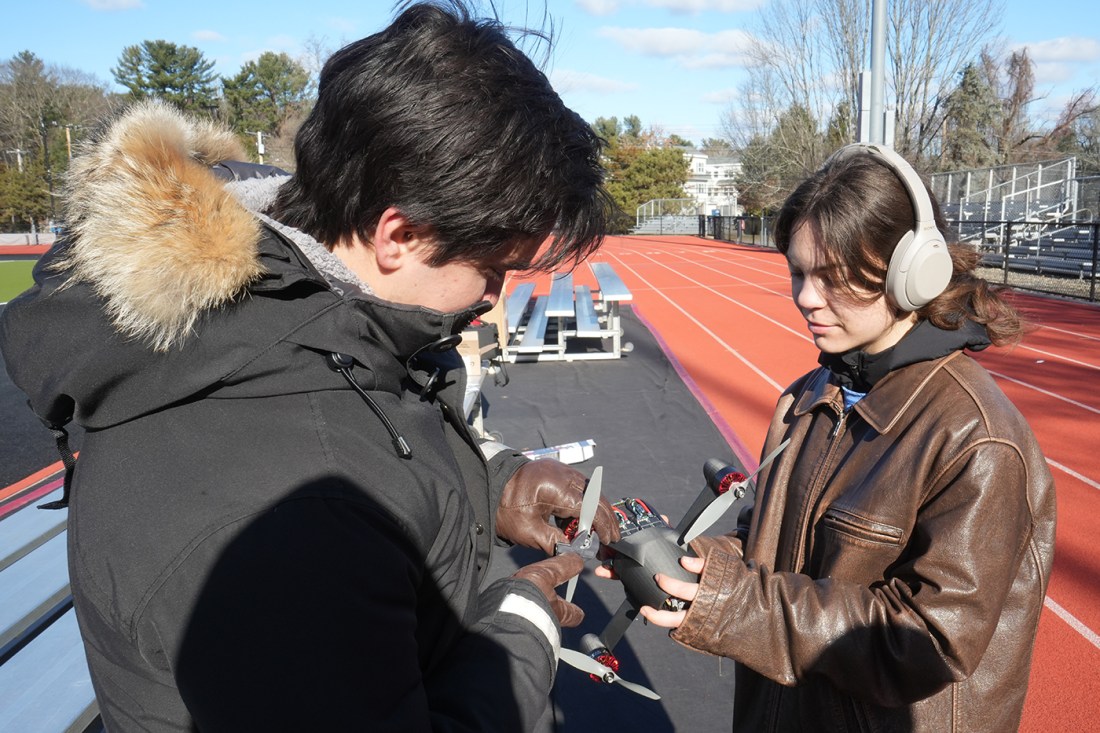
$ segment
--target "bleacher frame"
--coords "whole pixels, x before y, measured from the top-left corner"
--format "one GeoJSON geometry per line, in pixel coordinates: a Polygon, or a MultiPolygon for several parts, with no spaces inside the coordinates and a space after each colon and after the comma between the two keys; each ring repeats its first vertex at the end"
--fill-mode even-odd
{"type": "Polygon", "coordinates": [[[549,294],[536,296],[534,282],[520,282],[506,298],[507,342],[503,349],[505,359],[510,362],[523,361],[557,361],[617,359],[630,350],[630,345],[624,342],[619,304],[632,301],[633,296],[610,264],[594,261],[589,266],[597,282],[596,291],[586,284],[574,285],[573,273],[556,273],[551,276],[549,294]],[[592,348],[597,342],[601,348],[592,348]]]}
{"type": "Polygon", "coordinates": [[[67,554],[66,509],[38,511],[37,506],[62,497],[61,476],[51,475],[4,504],[0,528],[0,730],[69,733],[101,730],[94,693],[73,606],[68,574],[67,554]]]}
{"type": "Polygon", "coordinates": [[[981,254],[981,265],[987,269],[986,276],[990,280],[991,271],[999,271],[1001,275],[995,279],[1006,286],[1085,298],[1095,302],[1098,268],[1100,261],[1100,221],[1084,222],[1062,221],[959,221],[954,224],[958,241],[975,247],[981,254]]]}

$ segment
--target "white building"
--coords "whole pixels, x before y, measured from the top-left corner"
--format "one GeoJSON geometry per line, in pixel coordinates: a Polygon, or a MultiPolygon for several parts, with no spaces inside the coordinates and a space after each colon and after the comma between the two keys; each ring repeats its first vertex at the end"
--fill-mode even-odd
{"type": "Polygon", "coordinates": [[[712,156],[700,150],[685,148],[684,153],[689,162],[689,178],[684,185],[685,195],[695,200],[697,213],[708,215],[717,213],[724,216],[736,216],[741,214],[735,180],[741,169],[741,163],[735,156],[712,156]]]}

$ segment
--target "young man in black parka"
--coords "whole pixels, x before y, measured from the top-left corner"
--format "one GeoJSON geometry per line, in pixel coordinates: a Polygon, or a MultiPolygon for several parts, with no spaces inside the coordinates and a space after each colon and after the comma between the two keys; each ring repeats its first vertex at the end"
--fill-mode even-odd
{"type": "MultiPolygon", "coordinates": [[[[390,26],[335,53],[321,72],[318,103],[298,133],[294,176],[245,178],[231,161],[245,157],[234,134],[155,102],[134,106],[101,133],[73,163],[65,204],[70,236],[40,261],[34,287],[8,305],[0,323],[0,346],[12,377],[42,420],[59,429],[71,419],[86,429],[71,485],[69,527],[70,572],[75,606],[103,719],[109,731],[420,730],[522,731],[546,713],[563,625],[576,625],[582,614],[553,590],[583,567],[578,555],[550,557],[497,581],[486,577],[491,548],[515,543],[552,553],[562,535],[554,518],[577,517],[586,480],[580,472],[556,462],[532,462],[502,445],[482,443],[467,426],[463,408],[465,372],[454,348],[459,333],[498,299],[507,270],[548,270],[578,262],[598,247],[612,207],[602,185],[599,140],[495,21],[475,19],[458,3],[408,5],[390,26]]],[[[618,537],[609,507],[602,502],[594,527],[605,541],[618,537]]]]}

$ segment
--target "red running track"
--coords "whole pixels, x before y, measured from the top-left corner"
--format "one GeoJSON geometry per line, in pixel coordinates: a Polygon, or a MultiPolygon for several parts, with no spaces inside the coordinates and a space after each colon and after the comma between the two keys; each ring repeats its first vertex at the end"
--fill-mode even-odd
{"type": "MultiPolygon", "coordinates": [[[[1034,326],[1021,344],[1009,350],[992,348],[976,355],[1029,420],[1048,459],[1056,484],[1059,512],[1055,563],[1039,631],[1022,731],[1099,731],[1100,727],[1100,559],[1093,540],[1100,529],[1100,449],[1100,306],[1018,294],[1012,297],[1034,326]]],[[[751,454],[746,460],[755,466],[776,399],[789,383],[816,365],[817,352],[801,317],[791,302],[786,262],[777,251],[682,236],[611,237],[594,259],[610,262],[633,293],[635,309],[654,329],[700,393],[751,454]]],[[[588,267],[575,271],[575,283],[596,285],[588,267]]],[[[548,293],[548,280],[540,278],[537,293],[548,293]]]]}
{"type": "MultiPolygon", "coordinates": [[[[976,355],[1029,420],[1047,457],[1057,486],[1059,516],[1054,568],[1040,625],[1022,731],[1100,731],[1100,556],[1091,540],[1100,529],[1100,440],[1097,429],[1100,424],[1100,307],[1090,304],[1019,294],[1014,299],[1035,326],[1021,344],[1010,350],[991,349],[976,355]]],[[[634,294],[633,306],[658,334],[721,426],[733,429],[732,447],[748,465],[755,465],[774,404],[783,388],[816,364],[817,352],[790,297],[786,263],[776,251],[688,237],[611,237],[595,258],[610,262],[634,294]]],[[[56,475],[56,465],[0,492],[0,502],[9,503],[56,475]]],[[[575,283],[596,286],[588,268],[576,270],[575,283]]],[[[539,293],[548,293],[548,278],[537,280],[539,293]]]]}

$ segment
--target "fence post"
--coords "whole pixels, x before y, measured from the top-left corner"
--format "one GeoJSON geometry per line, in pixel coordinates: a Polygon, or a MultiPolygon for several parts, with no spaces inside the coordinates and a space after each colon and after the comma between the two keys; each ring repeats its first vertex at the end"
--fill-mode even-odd
{"type": "Polygon", "coordinates": [[[1004,232],[1004,237],[1001,243],[1002,251],[1002,267],[1003,275],[1002,282],[1007,285],[1008,281],[1009,265],[1008,267],[1009,248],[1012,241],[1012,231],[1013,223],[1010,221],[1005,223],[1004,232]]]}
{"type": "Polygon", "coordinates": [[[1090,284],[1090,288],[1089,301],[1096,301],[1097,264],[1098,266],[1098,249],[1100,249],[1100,222],[1095,221],[1091,223],[1092,233],[1092,272],[1090,284]]]}

